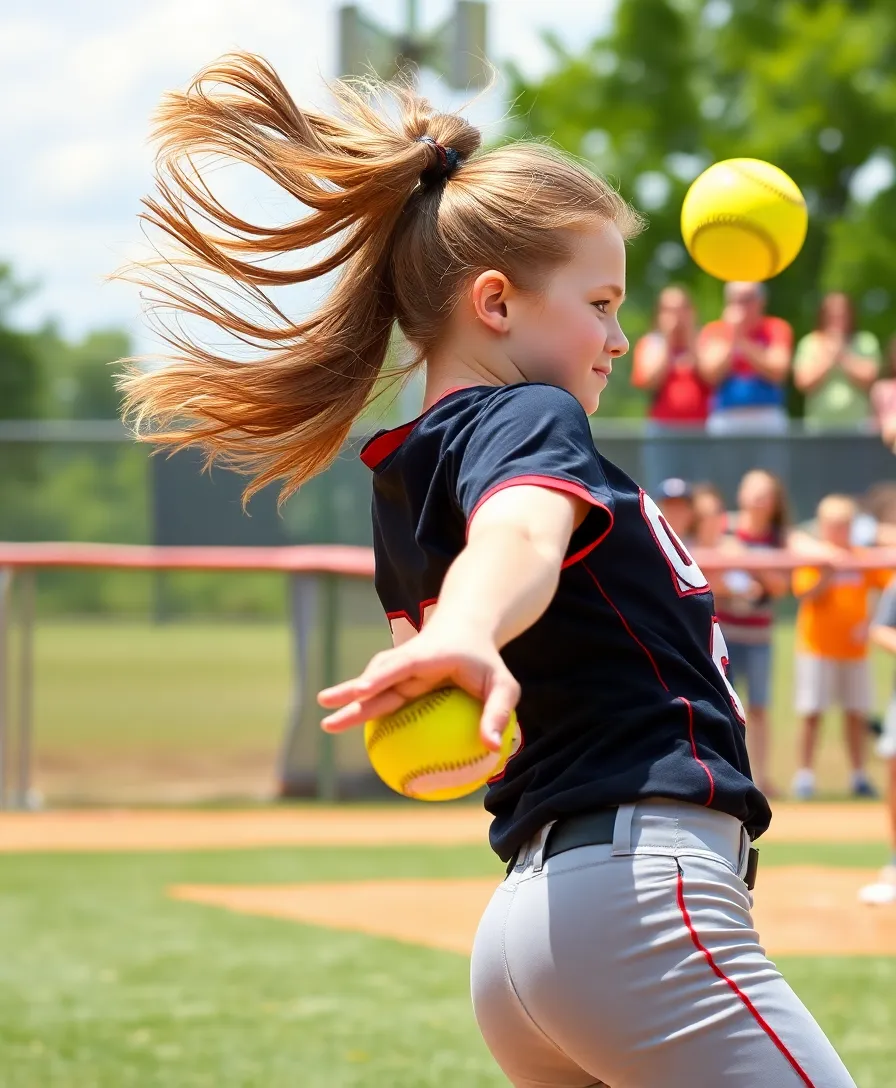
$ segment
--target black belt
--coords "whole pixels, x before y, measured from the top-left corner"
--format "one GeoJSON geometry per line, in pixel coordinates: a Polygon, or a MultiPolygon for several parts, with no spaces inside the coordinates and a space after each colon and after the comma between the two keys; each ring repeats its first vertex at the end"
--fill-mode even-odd
{"type": "MultiPolygon", "coordinates": [[[[543,851],[544,860],[570,850],[589,845],[602,845],[613,844],[615,825],[618,806],[580,814],[558,820],[550,829],[543,851]]],[[[510,861],[507,868],[508,873],[513,869],[518,859],[518,852],[510,861]]]]}
{"type": "MultiPolygon", "coordinates": [[[[615,824],[618,807],[611,807],[558,820],[551,828],[543,848],[543,856],[544,860],[570,850],[589,845],[611,845],[614,839],[615,824]]],[[[748,890],[754,890],[757,871],[759,852],[757,848],[750,846],[747,872],[744,878],[748,890]]],[[[512,870],[518,859],[518,852],[509,862],[507,868],[508,875],[512,870]]]]}

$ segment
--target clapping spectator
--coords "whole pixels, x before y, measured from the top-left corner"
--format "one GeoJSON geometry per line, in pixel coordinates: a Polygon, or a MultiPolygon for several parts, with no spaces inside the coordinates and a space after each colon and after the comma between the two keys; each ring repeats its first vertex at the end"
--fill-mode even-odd
{"type": "Polygon", "coordinates": [[[664,441],[671,435],[679,435],[686,428],[704,428],[709,408],[710,387],[699,374],[696,363],[697,326],[694,307],[688,292],[682,287],[668,287],[659,293],[652,330],[639,339],[635,346],[631,380],[633,385],[648,392],[651,398],[646,427],[647,440],[644,447],[644,478],[648,492],[652,492],[663,477],[675,474],[688,477],[695,467],[696,449],[682,441],[664,441]]]}
{"type": "Polygon", "coordinates": [[[797,388],[806,395],[804,418],[810,421],[824,423],[861,423],[869,418],[869,391],[878,375],[881,359],[880,343],[873,333],[856,329],[854,310],[849,296],[840,291],[826,294],[819,309],[816,329],[799,340],[794,359],[794,381],[797,388]]]}
{"type": "Polygon", "coordinates": [[[721,319],[707,324],[698,338],[697,355],[699,372],[714,389],[707,426],[712,434],[754,433],[781,434],[787,430],[784,385],[790,370],[793,341],[792,329],[786,321],[765,314],[766,294],[764,285],[757,283],[733,282],[725,285],[725,307],[721,319]]]}

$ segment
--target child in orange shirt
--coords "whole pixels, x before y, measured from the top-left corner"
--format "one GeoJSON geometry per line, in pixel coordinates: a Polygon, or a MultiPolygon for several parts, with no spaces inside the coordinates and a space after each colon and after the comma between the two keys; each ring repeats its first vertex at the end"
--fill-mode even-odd
{"type": "MultiPolygon", "coordinates": [[[[800,602],[797,620],[797,649],[795,679],[795,708],[802,717],[800,748],[801,765],[794,778],[792,790],[799,799],[812,797],[815,787],[813,766],[821,716],[834,702],[844,710],[845,739],[852,772],[852,792],[854,796],[876,796],[864,768],[867,725],[871,693],[867,660],[868,644],[868,600],[870,591],[885,588],[890,574],[874,570],[855,571],[817,566],[796,569],[793,578],[793,592],[800,602]]],[[[819,535],[832,559],[839,560],[861,553],[850,545],[850,533],[858,508],[848,496],[830,495],[821,501],[817,513],[819,535]]]]}

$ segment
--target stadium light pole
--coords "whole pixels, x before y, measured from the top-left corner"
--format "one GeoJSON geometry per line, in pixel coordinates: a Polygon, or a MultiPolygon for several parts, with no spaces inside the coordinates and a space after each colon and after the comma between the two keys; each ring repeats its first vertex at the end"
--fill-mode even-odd
{"type": "MultiPolygon", "coordinates": [[[[480,90],[488,84],[492,72],[486,54],[487,35],[487,6],[484,0],[455,0],[452,11],[442,23],[428,31],[421,29],[419,0],[405,0],[404,25],[398,33],[386,29],[365,13],[359,3],[344,3],[339,10],[339,76],[364,76],[372,72],[386,81],[398,79],[416,88],[421,69],[426,68],[434,72],[453,90],[480,90]]],[[[417,414],[420,398],[420,383],[410,379],[402,387],[399,399],[403,417],[408,418],[417,414]]]]}

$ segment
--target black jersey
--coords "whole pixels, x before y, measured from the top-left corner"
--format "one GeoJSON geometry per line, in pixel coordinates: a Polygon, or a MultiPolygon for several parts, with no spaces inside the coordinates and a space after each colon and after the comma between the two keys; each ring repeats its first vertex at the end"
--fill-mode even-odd
{"type": "Polygon", "coordinates": [[[416,421],[375,436],[361,453],[374,475],[373,512],[377,591],[398,642],[419,629],[438,597],[446,570],[465,545],[467,525],[480,504],[501,488],[528,483],[569,491],[587,501],[591,510],[572,536],[555,597],[534,626],[505,646],[501,654],[522,690],[518,711],[522,740],[503,773],[490,783],[485,806],[494,817],[489,838],[495,851],[505,862],[539,828],[552,819],[655,795],[712,807],[740,819],[754,839],[770,824],[769,804],[750,778],[742,708],[725,675],[727,656],[707,580],[646,493],[595,449],[585,411],[568,392],[550,385],[529,383],[502,387],[470,387],[450,392],[416,421]]]}

